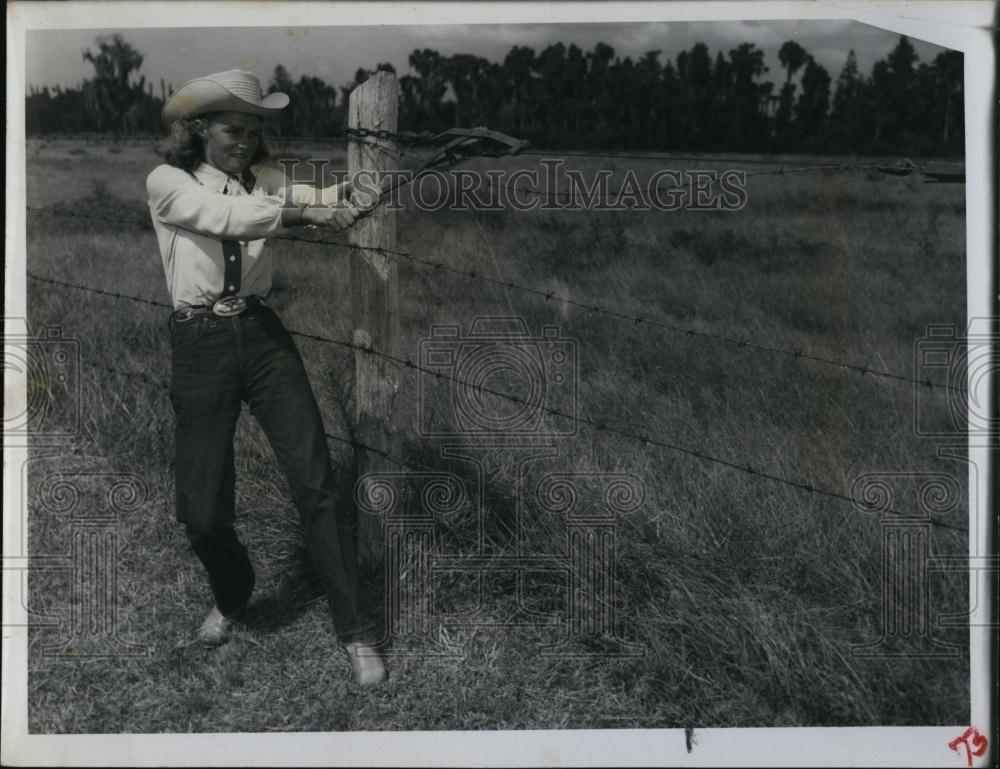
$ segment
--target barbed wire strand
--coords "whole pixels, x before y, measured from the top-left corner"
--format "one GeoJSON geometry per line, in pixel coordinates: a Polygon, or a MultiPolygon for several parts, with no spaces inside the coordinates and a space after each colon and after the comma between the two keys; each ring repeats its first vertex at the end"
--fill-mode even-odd
{"type": "MultiPolygon", "coordinates": [[[[29,213],[39,215],[50,215],[76,219],[128,225],[152,232],[153,227],[149,219],[134,219],[59,210],[28,206],[25,210],[29,213]]],[[[353,244],[347,241],[337,241],[325,239],[307,238],[291,235],[279,235],[270,236],[267,240],[277,240],[317,245],[327,245],[345,248],[353,248],[385,254],[386,250],[379,247],[371,247],[358,244],[353,244]]]]}
{"type": "MultiPolygon", "coordinates": [[[[584,425],[600,433],[612,434],[631,441],[680,453],[702,461],[731,469],[749,475],[812,494],[848,502],[854,505],[858,502],[854,497],[839,492],[822,489],[811,484],[786,478],[770,472],[753,467],[751,463],[740,463],[725,459],[645,433],[635,433],[610,425],[603,421],[564,412],[557,408],[538,405],[540,409],[554,416],[570,420],[577,425],[584,425]]],[[[525,399],[476,383],[461,379],[438,370],[430,369],[414,363],[408,358],[403,358],[346,340],[340,340],[287,327],[290,334],[300,337],[337,346],[381,358],[402,367],[443,379],[470,389],[498,397],[521,407],[531,404],[525,399]]],[[[120,299],[128,299],[149,304],[163,304],[148,300],[120,295],[105,291],[43,278],[29,272],[29,277],[50,283],[120,299]]],[[[965,529],[931,517],[930,522],[939,527],[964,532],[965,529]]],[[[879,511],[901,517],[912,517],[900,511],[886,507],[879,511]]]]}
{"type": "MultiPolygon", "coordinates": [[[[419,469],[431,472],[441,472],[440,468],[412,459],[405,459],[389,452],[369,445],[356,439],[353,435],[340,435],[324,431],[325,437],[349,447],[379,456],[405,469],[419,469]]],[[[83,361],[84,365],[92,369],[131,379],[139,379],[162,394],[170,395],[171,388],[169,384],[161,380],[157,380],[143,372],[127,370],[89,361],[83,361]]],[[[520,494],[504,484],[499,484],[495,481],[491,481],[491,490],[501,496],[516,500],[521,498],[520,494]]]]}
{"type": "MultiPolygon", "coordinates": [[[[352,435],[346,436],[325,432],[325,437],[356,449],[377,455],[407,469],[416,468],[433,472],[440,472],[439,468],[415,460],[402,458],[384,450],[368,445],[358,440],[352,435]]],[[[88,362],[87,366],[123,376],[138,378],[155,387],[169,393],[170,387],[164,382],[154,380],[146,374],[88,362]]],[[[518,491],[505,485],[492,482],[493,491],[508,498],[519,500],[521,496],[518,491]]],[[[795,485],[812,492],[857,504],[857,499],[846,495],[831,494],[810,486],[795,485]]],[[[709,456],[699,452],[687,452],[700,459],[721,462],[733,469],[748,473],[748,466],[732,463],[727,463],[723,460],[712,460],[709,456]]],[[[942,528],[965,533],[966,529],[929,517],[929,522],[942,528]]],[[[883,507],[878,511],[902,517],[912,517],[907,514],[891,508],[883,507]]],[[[754,472],[753,474],[771,480],[779,480],[778,476],[770,476],[764,473],[754,472]]],[[[477,389],[486,390],[470,383],[463,383],[477,389]]],[[[366,348],[362,348],[367,352],[373,352],[366,348]]],[[[290,333],[302,334],[291,330],[290,333]]]]}
{"type": "MultiPolygon", "coordinates": [[[[867,376],[921,386],[931,390],[936,389],[964,393],[968,390],[964,385],[935,382],[928,377],[920,378],[872,368],[866,364],[858,364],[808,352],[803,348],[791,349],[746,338],[708,332],[595,304],[577,301],[560,295],[553,290],[541,289],[483,275],[474,270],[467,270],[439,261],[425,259],[404,251],[355,244],[319,238],[311,239],[288,235],[277,235],[273,239],[317,245],[332,246],[348,249],[354,248],[383,255],[397,260],[516,291],[538,298],[576,308],[598,315],[615,318],[638,327],[651,327],[684,337],[704,339],[745,350],[780,355],[793,360],[807,361],[867,376]]],[[[50,213],[78,218],[112,221],[152,228],[147,221],[119,219],[66,212],[48,212],[44,209],[28,208],[31,213],[50,213]]]]}
{"type": "MultiPolygon", "coordinates": [[[[667,154],[655,152],[646,153],[622,152],[558,151],[550,151],[530,148],[521,151],[521,155],[542,156],[550,156],[557,155],[563,157],[594,158],[633,160],[650,160],[680,162],[701,162],[780,165],[815,165],[814,161],[787,159],[735,157],[725,157],[716,155],[684,154],[667,154]]],[[[882,163],[878,166],[884,166],[888,163],[882,163]]]]}
{"type": "MultiPolygon", "coordinates": [[[[518,185],[508,181],[502,188],[544,198],[565,198],[575,200],[582,197],[586,202],[601,201],[610,199],[619,200],[623,194],[631,196],[635,194],[635,189],[621,188],[593,195],[585,195],[583,190],[576,188],[572,191],[552,191],[535,189],[518,185]]],[[[747,178],[772,175],[781,176],[820,171],[864,171],[877,170],[885,166],[874,164],[839,164],[837,165],[815,165],[792,168],[783,167],[758,171],[741,171],[747,178]]],[[[650,195],[653,191],[662,192],[688,189],[688,185],[655,186],[651,187],[648,184],[637,191],[650,195]]],[[[498,183],[491,177],[487,176],[487,183],[496,188],[498,183]]]]}
{"type": "Polygon", "coordinates": [[[121,300],[125,300],[146,305],[165,308],[173,310],[173,305],[155,300],[133,296],[68,282],[39,275],[29,270],[25,273],[29,279],[51,285],[78,290],[121,300]]]}
{"type": "MultiPolygon", "coordinates": [[[[432,146],[443,132],[422,131],[346,128],[342,133],[319,136],[301,136],[265,135],[265,141],[272,143],[288,142],[301,143],[346,143],[369,137],[386,140],[390,140],[411,146],[432,146]]],[[[26,141],[78,141],[91,144],[117,144],[131,142],[139,142],[156,144],[170,139],[165,134],[99,134],[77,133],[40,133],[26,135],[26,141]]]]}
{"type": "MultiPolygon", "coordinates": [[[[611,159],[672,161],[679,162],[702,162],[781,165],[789,166],[804,165],[814,165],[813,161],[751,157],[724,157],[716,155],[691,153],[632,152],[540,149],[528,148],[521,151],[521,155],[611,159]]],[[[378,131],[346,128],[343,133],[318,136],[296,136],[269,135],[264,138],[270,143],[346,143],[372,135],[410,146],[431,146],[441,132],[423,131],[378,131]]],[[[129,142],[159,143],[166,140],[168,136],[157,134],[131,134],[42,133],[29,135],[25,139],[32,141],[80,141],[93,144],[117,144],[129,142]]],[[[912,168],[917,171],[921,166],[913,162],[912,168]]],[[[878,167],[884,167],[887,163],[880,163],[878,167]]]]}
{"type": "MultiPolygon", "coordinates": [[[[58,133],[39,133],[26,135],[26,141],[47,142],[81,142],[87,144],[107,144],[112,145],[128,143],[141,143],[156,144],[166,141],[171,137],[164,134],[122,134],[118,135],[110,134],[58,133]]],[[[297,136],[265,135],[264,140],[269,143],[281,142],[310,143],[345,143],[352,140],[347,134],[332,134],[327,136],[297,136]]]]}
{"type": "Polygon", "coordinates": [[[151,387],[169,394],[171,389],[169,384],[161,380],[159,380],[142,371],[132,371],[95,362],[85,360],[80,362],[86,366],[93,369],[117,375],[141,380],[151,387]]]}
{"type": "Polygon", "coordinates": [[[600,306],[577,301],[557,294],[553,291],[539,289],[482,275],[477,272],[454,267],[443,262],[427,260],[405,252],[399,252],[383,249],[385,255],[434,269],[489,283],[594,313],[630,322],[637,326],[644,325],[684,336],[706,339],[744,349],[782,355],[795,360],[804,360],[855,372],[862,376],[871,376],[916,385],[930,389],[948,390],[965,393],[967,388],[961,385],[933,382],[929,377],[923,379],[871,368],[867,365],[856,364],[810,353],[801,348],[793,350],[742,338],[702,331],[643,316],[637,316],[600,306]]]}
{"type": "MultiPolygon", "coordinates": [[[[90,361],[82,361],[83,365],[92,369],[132,379],[138,379],[160,392],[169,395],[172,387],[166,382],[153,378],[144,372],[132,371],[90,361]]],[[[379,455],[405,467],[411,464],[404,460],[378,448],[372,447],[351,437],[325,432],[326,438],[369,452],[379,455]]],[[[428,466],[423,469],[435,469],[428,466]]]]}

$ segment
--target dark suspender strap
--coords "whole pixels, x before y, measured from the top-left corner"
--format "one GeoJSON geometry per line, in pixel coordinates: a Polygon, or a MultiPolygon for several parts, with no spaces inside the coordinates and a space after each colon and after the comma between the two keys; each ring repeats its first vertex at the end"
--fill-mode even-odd
{"type": "Polygon", "coordinates": [[[222,296],[237,295],[241,289],[242,255],[240,243],[233,240],[221,239],[225,266],[224,273],[224,283],[222,296]]]}
{"type": "MultiPolygon", "coordinates": [[[[224,273],[224,283],[222,297],[236,295],[241,291],[242,266],[242,251],[239,241],[221,239],[225,266],[224,273]]],[[[241,182],[248,195],[252,192],[256,179],[254,175],[249,169],[245,169],[242,175],[241,182]]]]}

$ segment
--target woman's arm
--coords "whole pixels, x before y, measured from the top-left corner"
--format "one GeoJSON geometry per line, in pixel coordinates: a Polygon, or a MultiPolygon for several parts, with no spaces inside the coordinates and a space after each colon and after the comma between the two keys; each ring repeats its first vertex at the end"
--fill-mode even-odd
{"type": "Polygon", "coordinates": [[[230,196],[210,191],[182,170],[163,164],[147,177],[147,189],[151,211],[160,221],[207,236],[240,240],[249,240],[265,238],[274,234],[281,228],[309,225],[342,229],[351,225],[359,216],[358,209],[346,202],[318,206],[310,205],[312,197],[295,207],[286,207],[282,195],[254,196],[230,196]]]}
{"type": "Polygon", "coordinates": [[[147,189],[151,211],[161,222],[179,227],[207,236],[240,240],[260,239],[274,234],[284,224],[282,200],[279,196],[230,196],[210,191],[181,169],[162,164],[147,177],[147,189]]]}
{"type": "Polygon", "coordinates": [[[335,206],[304,206],[282,209],[281,223],[283,227],[292,227],[306,225],[329,227],[336,229],[343,229],[351,225],[360,215],[360,210],[348,203],[342,203],[335,206]]]}
{"type": "Polygon", "coordinates": [[[309,205],[313,204],[330,205],[336,205],[348,199],[353,185],[348,181],[324,187],[319,188],[306,184],[291,184],[289,192],[291,202],[296,205],[309,205]]]}
{"type": "Polygon", "coordinates": [[[257,186],[269,195],[281,195],[295,206],[312,205],[336,205],[348,200],[352,187],[350,182],[337,183],[323,187],[317,187],[312,184],[294,182],[286,175],[283,167],[271,162],[266,162],[256,169],[257,186]]]}

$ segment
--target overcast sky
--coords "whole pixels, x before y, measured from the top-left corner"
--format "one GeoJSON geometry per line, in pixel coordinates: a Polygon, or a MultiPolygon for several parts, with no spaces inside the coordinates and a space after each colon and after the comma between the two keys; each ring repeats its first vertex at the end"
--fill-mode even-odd
{"type": "MultiPolygon", "coordinates": [[[[598,41],[611,45],[618,55],[636,58],[651,50],[662,50],[661,62],[701,41],[709,46],[713,59],[718,51],[727,52],[741,42],[752,42],[765,51],[770,72],[764,77],[778,83],[783,76],[776,52],[784,41],[796,40],[837,78],[851,47],[855,50],[861,70],[866,73],[895,46],[899,35],[856,22],[843,20],[787,22],[763,21],[620,23],[593,24],[467,25],[340,27],[81,30],[28,32],[25,77],[28,85],[74,87],[94,72],[81,58],[85,48],[96,49],[95,38],[118,32],[145,56],[141,72],[159,94],[159,78],[177,86],[192,77],[236,67],[253,70],[266,87],[276,65],[283,64],[296,80],[303,75],[317,76],[337,86],[348,83],[358,67],[373,68],[378,62],[391,62],[402,75],[409,71],[408,56],[414,49],[428,47],[445,54],[470,53],[500,62],[513,45],[529,45],[537,52],[556,41],[590,50],[598,41]]],[[[913,41],[921,61],[930,61],[942,48],[919,40],[913,41]]]]}

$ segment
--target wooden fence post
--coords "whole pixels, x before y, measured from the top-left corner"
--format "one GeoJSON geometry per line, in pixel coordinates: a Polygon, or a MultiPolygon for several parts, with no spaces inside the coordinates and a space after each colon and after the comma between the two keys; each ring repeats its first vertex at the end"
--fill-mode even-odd
{"type": "MultiPolygon", "coordinates": [[[[396,214],[383,205],[356,223],[349,231],[352,248],[350,260],[353,334],[353,344],[399,357],[398,288],[397,265],[390,256],[367,249],[377,248],[394,250],[396,246],[396,214]]],[[[383,358],[355,349],[354,414],[355,439],[367,445],[398,456],[401,442],[396,419],[396,401],[400,380],[399,365],[383,358]]],[[[394,74],[380,70],[350,93],[348,125],[351,129],[396,132],[399,86],[394,74]]],[[[373,174],[366,186],[373,189],[382,178],[378,173],[397,169],[392,141],[371,136],[348,142],[348,172],[353,180],[359,172],[373,174]]],[[[377,566],[382,562],[384,547],[382,517],[359,510],[358,533],[358,551],[361,564],[377,566]]],[[[356,467],[359,480],[369,473],[400,471],[398,465],[376,453],[358,448],[356,452],[356,467]]],[[[396,487],[397,493],[403,489],[401,481],[396,487]]]]}

